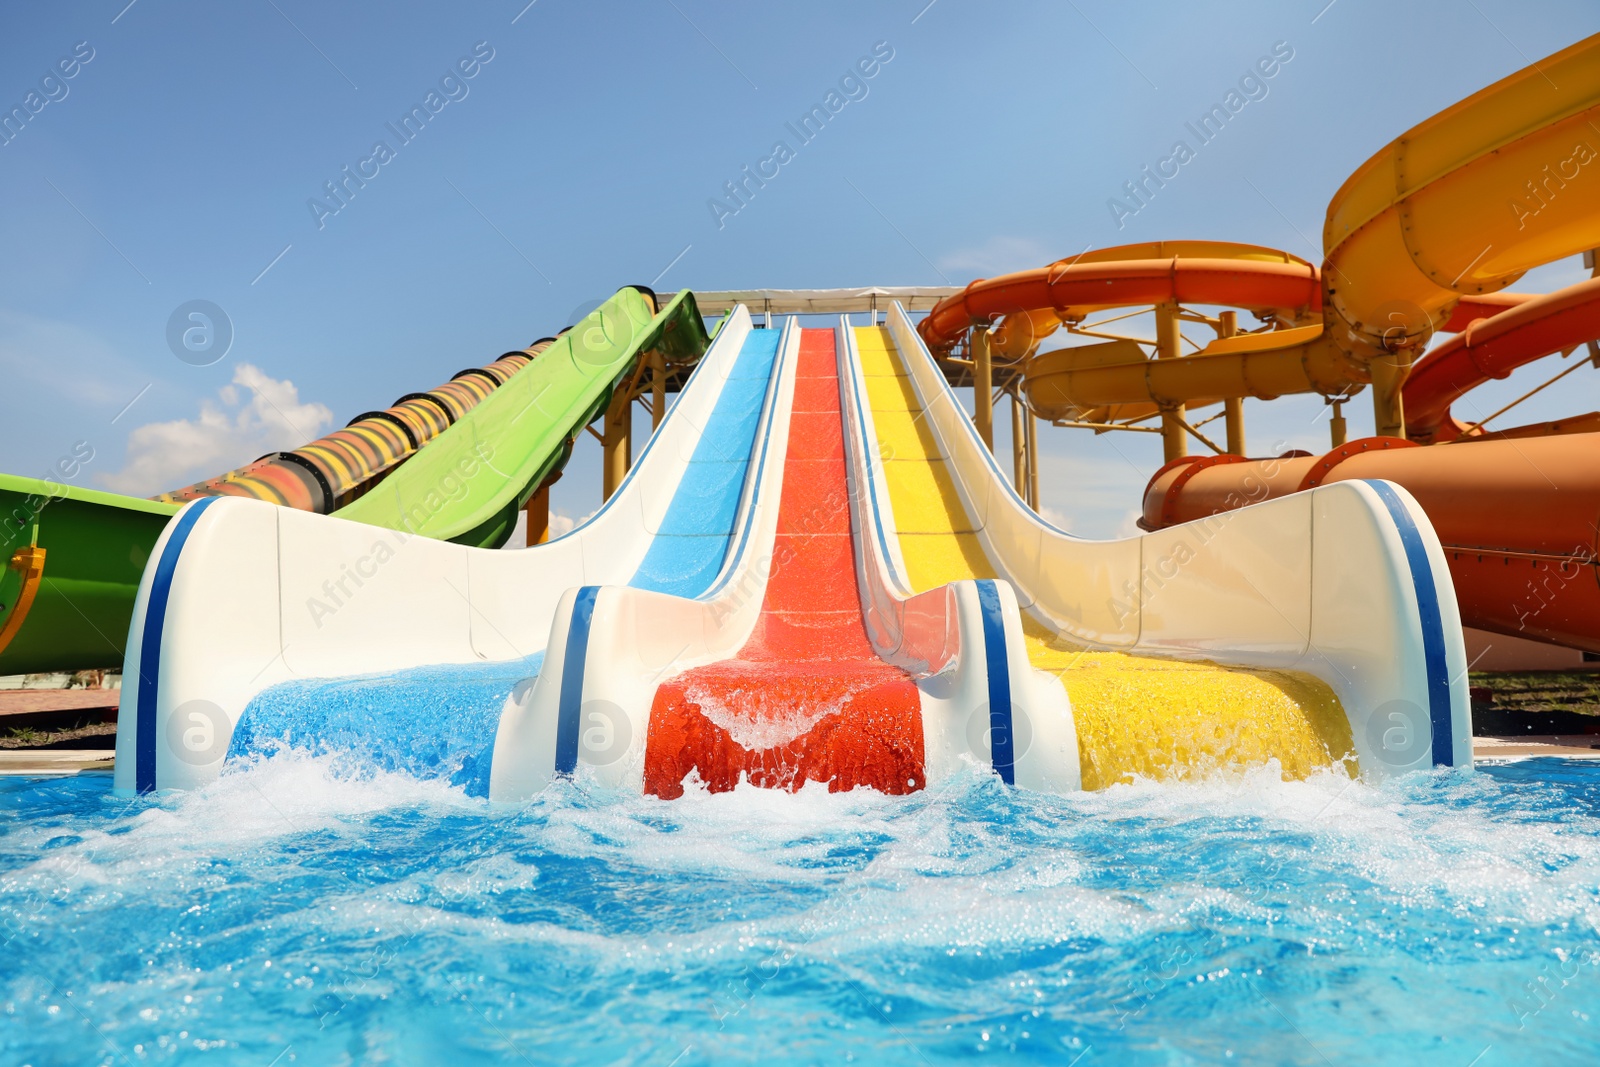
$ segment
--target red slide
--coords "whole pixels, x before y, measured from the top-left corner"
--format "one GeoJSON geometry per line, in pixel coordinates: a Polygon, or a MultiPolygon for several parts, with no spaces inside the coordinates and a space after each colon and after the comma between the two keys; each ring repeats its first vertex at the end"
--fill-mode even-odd
{"type": "Polygon", "coordinates": [[[872,649],[863,621],[853,552],[834,330],[806,329],[802,335],[771,570],[758,623],[737,658],[691,669],[659,686],[652,704],[645,755],[645,792],[667,799],[682,795],[684,777],[694,770],[713,792],[732,790],[744,776],[758,786],[795,790],[808,781],[827,781],[831,792],[866,786],[891,794],[909,793],[924,786],[924,748],[919,691],[907,673],[882,661],[872,649]]]}
{"type": "Polygon", "coordinates": [[[1466,392],[1491,379],[1504,378],[1519,366],[1600,337],[1600,277],[1546,295],[1528,299],[1493,316],[1461,323],[1459,314],[1446,326],[1460,331],[1420,360],[1402,389],[1408,436],[1414,440],[1438,442],[1453,440],[1467,427],[1451,417],[1451,404],[1466,392]]]}

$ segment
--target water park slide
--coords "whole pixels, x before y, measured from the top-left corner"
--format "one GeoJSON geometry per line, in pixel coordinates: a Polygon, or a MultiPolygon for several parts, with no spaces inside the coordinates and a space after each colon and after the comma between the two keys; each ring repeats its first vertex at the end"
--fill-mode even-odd
{"type": "Polygon", "coordinates": [[[1307,494],[1234,513],[1217,526],[1202,521],[1119,541],[1092,543],[1056,530],[1028,508],[1000,472],[908,318],[897,310],[886,329],[856,331],[873,424],[862,448],[881,456],[891,505],[881,511],[897,527],[903,572],[916,590],[958,577],[999,573],[1013,586],[1025,611],[1029,660],[1060,677],[1073,706],[1085,784],[1108,784],[1124,775],[1274,756],[1299,773],[1353,748],[1366,773],[1470,763],[1470,728],[1464,688],[1465,659],[1442,552],[1417,504],[1402,490],[1382,482],[1352,484],[1348,496],[1307,494]],[[1397,747],[1385,732],[1397,721],[1413,725],[1412,741],[1397,747]]]}
{"type": "Polygon", "coordinates": [[[656,350],[672,361],[694,360],[709,342],[692,292],[684,290],[657,313],[652,300],[634,289],[623,289],[560,338],[527,368],[498,389],[372,490],[333,513],[340,518],[479,547],[499,548],[510,537],[520,509],[548,475],[565,463],[576,435],[608,406],[613,392],[631,374],[644,370],[641,353],[656,350]]]}
{"type": "MultiPolygon", "coordinates": [[[[689,773],[720,789],[741,779],[789,789],[811,780],[899,792],[924,788],[973,758],[1020,786],[1061,790],[1134,772],[1180,773],[1209,754],[1168,744],[1171,758],[1085,759],[1080,703],[1127,753],[1149,750],[1140,706],[1152,689],[1098,678],[1099,697],[1061,685],[1063,643],[1086,655],[1153,654],[1170,673],[1217,679],[1166,702],[1216,735],[1261,732],[1260,715],[1212,721],[1203,691],[1261,705],[1291,728],[1219,753],[1225,758],[1277,757],[1298,772],[1351,755],[1367,774],[1470,761],[1461,639],[1438,545],[1406,494],[1384,485],[1342,485],[1193,527],[1109,543],[1077,541],[1043,524],[1009,491],[899,309],[892,327],[913,374],[893,375],[908,412],[921,412],[955,493],[937,489],[939,467],[924,455],[887,477],[851,331],[753,330],[742,307],[724,327],[634,471],[594,520],[565,538],[519,552],[488,552],[423,538],[376,538],[371,527],[240,500],[196,501],[171,524],[142,586],[128,660],[141,668],[119,720],[119,790],[192,787],[215,777],[230,749],[243,755],[271,738],[314,745],[333,728],[323,710],[364,685],[384,694],[353,721],[375,735],[388,706],[438,707],[404,669],[440,663],[456,688],[479,670],[501,679],[492,728],[469,745],[491,798],[513,800],[581,767],[602,781],[674,796],[689,773]],[[914,588],[895,481],[908,474],[942,500],[976,540],[928,538],[934,559],[975,546],[995,561],[914,588]]],[[[422,715],[430,739],[447,727],[422,715]]]]}
{"type": "Polygon", "coordinates": [[[1471,764],[1464,652],[1442,555],[1416,505],[1400,489],[1381,483],[1264,506],[1217,525],[1112,542],[1083,542],[1048,527],[1011,491],[901,309],[893,309],[890,328],[917,373],[905,374],[875,329],[857,354],[856,333],[843,324],[834,339],[806,330],[776,516],[757,516],[750,561],[734,561],[735,586],[694,604],[609,588],[571,591],[557,614],[543,671],[505,709],[495,747],[491,798],[514,801],[586,763],[571,742],[584,707],[597,703],[625,719],[633,750],[590,770],[604,783],[675,797],[690,773],[717,790],[740,780],[787,788],[812,779],[899,793],[937,783],[968,758],[1022,787],[1060,790],[1274,758],[1299,775],[1349,756],[1370,775],[1428,766],[1471,764]]]}
{"type": "Polygon", "coordinates": [[[999,319],[1013,358],[1027,353],[1062,322],[1101,308],[1175,302],[1265,310],[1273,316],[1272,331],[1219,339],[1196,354],[1173,360],[1089,359],[1051,352],[1027,377],[1028,399],[1044,417],[1061,418],[1104,405],[1131,403],[1182,404],[1198,398],[1237,396],[1274,397],[1299,391],[1342,397],[1372,382],[1380,432],[1400,433],[1398,390],[1415,352],[1464,299],[1489,298],[1533,267],[1600,246],[1600,197],[1593,188],[1600,118],[1600,34],[1508,76],[1416,126],[1374,155],[1343,184],[1330,203],[1324,230],[1325,265],[1320,273],[1283,254],[1275,265],[1249,250],[1209,252],[1198,242],[1136,246],[1093,253],[1037,270],[975,282],[933,311],[919,327],[930,348],[943,355],[972,327],[999,319]]]}
{"type": "Polygon", "coordinates": [[[894,795],[918,790],[950,774],[965,756],[992,757],[983,741],[992,720],[1003,737],[1013,714],[1033,716],[1039,743],[1023,759],[995,761],[1005,780],[1039,788],[1070,789],[1079,785],[1070,714],[1053,679],[1035,677],[1022,657],[1015,600],[1004,583],[961,581],[917,597],[892,586],[874,562],[872,533],[862,525],[859,454],[847,455],[836,331],[798,329],[790,320],[776,416],[767,425],[746,523],[722,581],[693,601],[627,588],[589,586],[568,591],[554,617],[546,660],[539,675],[506,702],[494,747],[490,798],[507,802],[525,797],[582,765],[604,783],[676,798],[691,774],[714,790],[730,789],[743,778],[762,786],[792,789],[815,780],[836,791],[865,785],[894,795]],[[586,760],[576,741],[583,708],[605,707],[624,724],[629,749],[600,763],[586,760]],[[976,713],[982,720],[976,753],[969,724],[976,713]]]}
{"type": "MultiPolygon", "coordinates": [[[[754,329],[742,308],[727,319],[625,481],[590,522],[567,536],[525,551],[492,551],[235,497],[191,502],[165,530],[142,582],[129,636],[126,670],[140,684],[124,687],[120,712],[116,787],[123,790],[190,787],[215,778],[241,717],[254,698],[314,679],[336,679],[436,664],[515,666],[525,674],[541,658],[557,603],[568,586],[585,581],[623,583],[686,597],[700,594],[719,574],[744,503],[746,474],[759,421],[774,417],[769,385],[778,348],[776,332],[754,329]]],[[[482,497],[446,516],[463,524],[481,521],[482,497]]],[[[404,678],[385,691],[382,708],[400,707],[408,697],[404,678]]],[[[441,727],[428,715],[430,735],[441,727]]]]}
{"type": "MultiPolygon", "coordinates": [[[[359,494],[459,418],[550,342],[541,340],[524,352],[509,353],[489,366],[463,371],[436,389],[403,397],[387,410],[360,415],[347,426],[292,452],[269,454],[241,468],[150,500],[75,487],[65,483],[0,475],[0,514],[5,515],[6,557],[14,562],[0,581],[0,674],[111,666],[120,661],[139,578],[166,521],[187,500],[216,495],[249,496],[304,510],[326,512],[359,494]]],[[[75,475],[80,465],[64,458],[58,472],[64,477],[75,475]]]]}
{"type": "Polygon", "coordinates": [[[120,661],[141,573],[166,521],[184,500],[215,496],[246,496],[317,513],[343,503],[340,514],[399,531],[424,516],[420,533],[481,544],[502,542],[521,503],[566,459],[571,439],[606,401],[615,382],[632,371],[639,352],[654,344],[676,359],[691,359],[706,346],[705,333],[691,294],[681,294],[653,318],[653,300],[636,289],[623,289],[561,338],[537,342],[524,352],[509,353],[488,367],[464,371],[436,390],[404,397],[388,410],[357,417],[349,426],[293,452],[270,455],[235,471],[152,501],[0,474],[0,513],[6,516],[8,557],[16,562],[0,576],[0,674],[115,665],[120,661]],[[380,479],[405,472],[383,499],[361,504],[359,497],[380,479]],[[505,388],[499,382],[514,382],[511,392],[487,410],[479,410],[482,400],[505,388]]]}
{"type": "MultiPolygon", "coordinates": [[[[1557,352],[1565,354],[1600,337],[1600,278],[1594,278],[1546,295],[1534,295],[1498,313],[1471,318],[1454,327],[1455,335],[1433,349],[1415,366],[1402,387],[1408,439],[1436,443],[1455,440],[1472,428],[1451,416],[1452,403],[1472,389],[1492,379],[1504,378],[1521,366],[1557,352]]],[[[1537,435],[1536,428],[1496,432],[1495,438],[1537,435]]]]}

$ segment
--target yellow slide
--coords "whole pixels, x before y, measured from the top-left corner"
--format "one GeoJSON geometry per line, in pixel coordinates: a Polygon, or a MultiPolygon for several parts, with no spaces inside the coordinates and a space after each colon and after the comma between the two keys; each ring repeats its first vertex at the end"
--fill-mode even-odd
{"type": "MultiPolygon", "coordinates": [[[[1054,633],[1030,614],[1024,616],[1031,665],[1059,676],[1073,705],[1085,788],[1100,788],[1134,776],[1167,777],[1201,773],[1223,766],[1259,764],[1276,757],[1288,776],[1301,777],[1347,757],[1353,750],[1350,726],[1336,696],[1323,681],[1292,671],[1222,667],[1206,662],[1172,660],[1090,649],[1054,633]]],[[[855,336],[906,576],[916,592],[961,579],[1004,577],[1002,562],[990,559],[960,497],[950,464],[922,408],[887,327],[856,328],[855,336]]]]}

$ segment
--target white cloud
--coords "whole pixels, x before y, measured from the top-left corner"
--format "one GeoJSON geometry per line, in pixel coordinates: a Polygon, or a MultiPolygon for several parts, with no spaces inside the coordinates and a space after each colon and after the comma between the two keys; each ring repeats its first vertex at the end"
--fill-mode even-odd
{"type": "Polygon", "coordinates": [[[1138,526],[1138,521],[1142,516],[1142,512],[1138,509],[1129,509],[1124,515],[1114,537],[1119,538],[1127,538],[1139,536],[1146,532],[1138,526]]]}
{"type": "Polygon", "coordinates": [[[1074,521],[1073,516],[1058,508],[1042,504],[1039,510],[1039,515],[1046,521],[1060,530],[1071,533],[1074,521]]]}
{"type": "Polygon", "coordinates": [[[150,495],[181,487],[243,465],[266,453],[299,447],[322,435],[333,426],[333,413],[325,404],[301,401],[293,381],[273,379],[249,363],[238,364],[231,383],[219,389],[217,401],[201,400],[199,417],[143,425],[130,432],[125,465],[119,472],[98,476],[102,486],[131,495],[150,495]]]}
{"type": "Polygon", "coordinates": [[[985,277],[1045,266],[1061,257],[1050,253],[1038,242],[1029,238],[995,236],[978,246],[953,251],[940,257],[936,265],[942,270],[967,273],[985,277]]]}
{"type": "MultiPolygon", "coordinates": [[[[556,510],[552,510],[549,522],[550,540],[563,536],[591,519],[597,512],[592,512],[581,517],[574,518],[556,510]]],[[[503,549],[518,549],[526,547],[526,531],[527,519],[526,510],[519,514],[516,527],[503,549]]]]}

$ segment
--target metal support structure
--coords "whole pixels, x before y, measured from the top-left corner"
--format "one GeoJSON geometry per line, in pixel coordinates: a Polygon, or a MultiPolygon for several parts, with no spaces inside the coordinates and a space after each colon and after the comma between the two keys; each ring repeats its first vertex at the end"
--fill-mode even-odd
{"type": "Polygon", "coordinates": [[[659,428],[665,413],[666,402],[666,388],[667,374],[664,354],[658,349],[652,349],[649,358],[652,376],[651,383],[651,400],[652,432],[659,428]]]}
{"type": "Polygon", "coordinates": [[[1381,356],[1370,363],[1376,435],[1402,438],[1406,436],[1402,387],[1411,370],[1414,353],[1411,349],[1405,348],[1381,356]]]}
{"type": "Polygon", "coordinates": [[[609,499],[625,478],[631,466],[632,397],[626,385],[619,385],[605,413],[604,429],[601,436],[602,448],[602,499],[609,499]]]}
{"type": "MultiPolygon", "coordinates": [[[[1247,455],[1242,397],[1229,397],[1224,400],[1227,451],[1231,454],[1242,456],[1247,455]]],[[[1237,311],[1224,311],[1219,314],[1217,331],[1219,339],[1235,336],[1237,332],[1237,311]]]]}
{"type": "Polygon", "coordinates": [[[1024,435],[1026,446],[1026,462],[1028,477],[1026,501],[1037,512],[1039,508],[1039,468],[1037,442],[1037,419],[1030,409],[1023,413],[1024,427],[1024,435]]]}
{"type": "Polygon", "coordinates": [[[1347,443],[1347,422],[1342,413],[1342,407],[1343,401],[1331,401],[1332,411],[1330,426],[1331,447],[1337,449],[1347,443]]]}
{"type": "Polygon", "coordinates": [[[993,388],[989,338],[989,327],[976,325],[971,331],[970,344],[973,363],[974,423],[980,437],[988,449],[993,453],[993,388]]]}
{"type": "MultiPolygon", "coordinates": [[[[1181,356],[1180,308],[1175,303],[1156,306],[1156,359],[1175,359],[1181,356]]],[[[1170,462],[1188,455],[1185,405],[1180,404],[1162,406],[1162,427],[1164,462],[1170,462]]]]}
{"type": "Polygon", "coordinates": [[[1023,412],[1019,394],[1020,384],[1017,392],[1010,392],[1011,433],[1013,457],[1013,483],[1019,495],[1026,499],[1027,493],[1026,489],[1028,474],[1025,434],[1023,423],[1023,412]]]}
{"type": "Polygon", "coordinates": [[[529,547],[545,543],[549,540],[549,524],[550,512],[549,503],[550,487],[562,477],[559,472],[545,480],[524,507],[527,516],[525,544],[529,547]]]}

